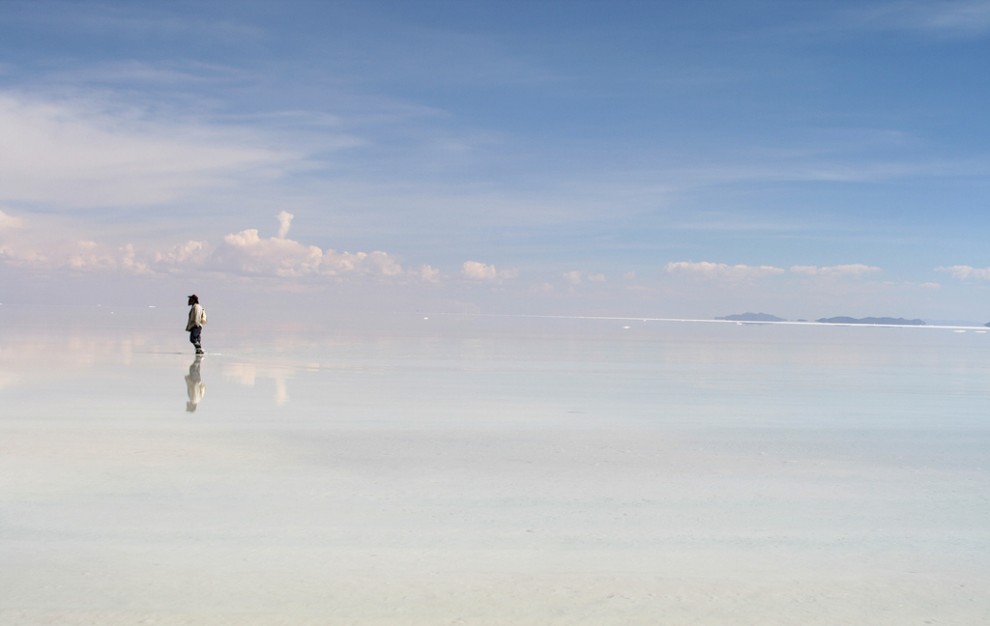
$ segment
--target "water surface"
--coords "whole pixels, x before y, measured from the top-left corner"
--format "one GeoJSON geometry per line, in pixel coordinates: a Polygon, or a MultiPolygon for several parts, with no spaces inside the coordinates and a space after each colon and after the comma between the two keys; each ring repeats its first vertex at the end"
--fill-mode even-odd
{"type": "Polygon", "coordinates": [[[990,335],[927,329],[421,317],[381,320],[375,327],[243,328],[211,324],[203,336],[208,355],[198,362],[184,336],[158,311],[132,311],[60,325],[5,326],[0,338],[0,622],[4,624],[619,624],[972,624],[990,621],[990,423],[990,335]]]}

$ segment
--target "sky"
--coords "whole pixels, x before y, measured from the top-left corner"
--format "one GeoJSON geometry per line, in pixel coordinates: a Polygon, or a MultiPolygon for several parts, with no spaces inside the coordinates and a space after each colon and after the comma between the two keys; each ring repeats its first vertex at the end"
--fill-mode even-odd
{"type": "Polygon", "coordinates": [[[195,290],[211,312],[265,305],[363,314],[372,311],[700,318],[752,311],[798,320],[851,314],[986,323],[990,316],[990,0],[725,1],[281,1],[151,2],[0,0],[0,303],[178,306],[195,290]]]}

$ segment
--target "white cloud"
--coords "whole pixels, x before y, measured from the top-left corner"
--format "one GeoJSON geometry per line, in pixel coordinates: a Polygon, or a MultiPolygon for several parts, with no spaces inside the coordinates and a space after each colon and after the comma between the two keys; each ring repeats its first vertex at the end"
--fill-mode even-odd
{"type": "Polygon", "coordinates": [[[801,274],[812,276],[824,276],[833,277],[846,276],[859,277],[867,274],[876,273],[882,271],[879,267],[862,264],[845,264],[843,265],[828,266],[798,265],[793,266],[789,269],[792,273],[801,274]]]}
{"type": "Polygon", "coordinates": [[[256,229],[248,229],[243,231],[226,235],[222,243],[210,258],[211,264],[217,264],[220,268],[244,273],[273,275],[287,277],[313,274],[318,271],[323,259],[323,251],[317,246],[307,246],[295,241],[277,237],[262,239],[256,229]]]}
{"type": "Polygon", "coordinates": [[[461,271],[461,276],[470,280],[485,282],[501,282],[519,277],[519,269],[498,270],[495,265],[474,261],[467,261],[462,264],[461,271]]]}
{"type": "Polygon", "coordinates": [[[168,249],[164,251],[155,252],[152,257],[155,264],[159,264],[167,266],[178,266],[187,264],[194,265],[200,265],[204,263],[211,251],[209,244],[204,241],[197,241],[191,240],[183,244],[168,249]]]}
{"type": "Polygon", "coordinates": [[[288,234],[294,215],[288,212],[283,210],[277,216],[279,223],[278,239],[284,239],[288,234]]]}
{"type": "Polygon", "coordinates": [[[138,273],[142,274],[150,271],[148,264],[138,258],[137,252],[135,248],[132,244],[126,244],[121,250],[120,267],[126,271],[134,273],[138,273]]]}
{"type": "Polygon", "coordinates": [[[82,208],[100,206],[149,206],[175,199],[196,190],[221,187],[258,175],[258,171],[276,172],[298,157],[264,147],[261,139],[241,130],[222,130],[176,120],[150,120],[145,112],[136,109],[101,105],[91,102],[53,102],[0,92],[0,136],[4,137],[4,150],[0,151],[0,179],[5,181],[0,193],[0,201],[46,203],[63,208],[82,208]]]}
{"type": "Polygon", "coordinates": [[[404,272],[401,267],[388,253],[381,251],[374,251],[370,253],[361,252],[355,253],[344,252],[340,253],[328,249],[325,253],[323,258],[324,274],[337,275],[349,273],[359,273],[391,277],[398,276],[404,272]]]}
{"type": "MultiPolygon", "coordinates": [[[[286,237],[293,215],[283,210],[277,217],[280,225],[278,236],[266,239],[261,237],[257,229],[248,229],[225,236],[223,242],[206,261],[207,269],[218,269],[242,273],[288,277],[320,275],[338,277],[355,274],[367,276],[396,277],[404,274],[403,268],[392,256],[383,251],[363,252],[340,252],[330,249],[324,250],[316,246],[304,244],[286,237]]],[[[436,279],[436,274],[427,271],[426,275],[436,279]]],[[[423,277],[423,269],[412,273],[423,277]]]]}
{"type": "Polygon", "coordinates": [[[602,273],[586,273],[576,270],[572,271],[566,272],[563,275],[564,280],[572,286],[576,286],[585,281],[596,283],[606,282],[606,276],[602,273]]]}
{"type": "Polygon", "coordinates": [[[766,265],[754,266],[741,264],[733,265],[704,261],[700,262],[680,261],[667,263],[666,268],[667,273],[696,275],[711,279],[718,279],[741,280],[759,278],[782,274],[785,270],[772,266],[766,265]]]}
{"type": "Polygon", "coordinates": [[[437,269],[429,265],[422,265],[417,272],[419,278],[424,282],[433,283],[439,282],[440,278],[440,271],[437,269]]]}
{"type": "Polygon", "coordinates": [[[570,271],[563,274],[563,277],[565,281],[572,285],[578,285],[582,282],[583,276],[581,272],[576,270],[574,271],[570,271]]]}
{"type": "Polygon", "coordinates": [[[428,282],[439,282],[440,272],[428,265],[406,273],[396,259],[384,251],[360,252],[340,252],[302,243],[286,237],[293,215],[283,211],[278,214],[279,236],[264,239],[257,229],[247,229],[226,235],[218,244],[194,240],[162,249],[141,249],[130,243],[119,246],[112,246],[88,239],[63,240],[45,237],[41,229],[22,228],[25,234],[16,239],[9,235],[0,240],[0,259],[11,265],[69,269],[81,271],[102,271],[121,270],[133,273],[175,272],[187,269],[245,275],[292,277],[319,276],[341,278],[352,276],[387,278],[410,276],[428,282]]]}
{"type": "Polygon", "coordinates": [[[948,273],[958,279],[963,280],[990,280],[990,267],[986,268],[978,268],[967,265],[955,265],[948,267],[938,267],[937,271],[948,273]]]}
{"type": "Polygon", "coordinates": [[[498,279],[498,272],[495,266],[475,261],[466,261],[462,264],[461,275],[472,280],[485,281],[494,281],[498,279]]]}
{"type": "Polygon", "coordinates": [[[23,219],[7,214],[4,210],[0,209],[0,232],[23,228],[23,219]]]}

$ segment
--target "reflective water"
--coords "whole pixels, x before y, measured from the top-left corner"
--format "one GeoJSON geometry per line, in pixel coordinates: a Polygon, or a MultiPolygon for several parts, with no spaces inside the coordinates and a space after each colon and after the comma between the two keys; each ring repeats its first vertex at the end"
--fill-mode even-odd
{"type": "Polygon", "coordinates": [[[372,329],[330,323],[323,329],[209,327],[203,336],[208,356],[196,360],[184,335],[157,312],[130,312],[109,324],[75,316],[73,324],[5,324],[0,340],[0,624],[122,624],[443,624],[839,624],[980,624],[990,617],[990,360],[990,334],[946,330],[465,318],[382,320],[372,329]]]}

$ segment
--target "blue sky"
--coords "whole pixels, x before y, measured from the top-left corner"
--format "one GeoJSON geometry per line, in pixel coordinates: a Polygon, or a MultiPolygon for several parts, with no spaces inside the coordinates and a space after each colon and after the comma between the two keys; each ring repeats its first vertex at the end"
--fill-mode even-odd
{"type": "Polygon", "coordinates": [[[375,306],[403,310],[709,318],[750,309],[794,319],[839,315],[893,315],[944,320],[990,321],[990,123],[990,1],[726,2],[23,2],[3,0],[0,14],[0,302],[169,304],[195,289],[208,301],[232,308],[257,297],[360,311],[375,306]]]}

